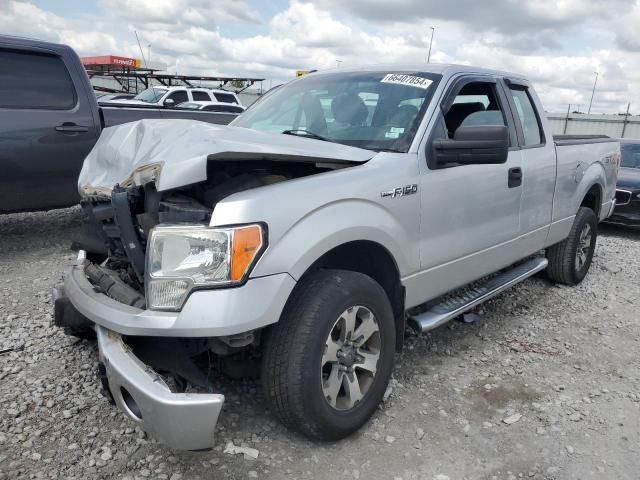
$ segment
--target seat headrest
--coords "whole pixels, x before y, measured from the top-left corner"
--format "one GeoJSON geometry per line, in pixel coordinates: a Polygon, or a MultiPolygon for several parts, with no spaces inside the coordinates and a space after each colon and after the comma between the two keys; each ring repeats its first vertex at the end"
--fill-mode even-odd
{"type": "Polygon", "coordinates": [[[505,126],[504,118],[500,110],[490,110],[488,111],[480,111],[472,113],[465,118],[460,125],[460,127],[477,126],[505,126]]]}
{"type": "Polygon", "coordinates": [[[447,127],[451,132],[455,132],[466,117],[475,112],[481,111],[485,110],[484,104],[480,102],[471,102],[469,103],[461,103],[453,104],[445,116],[447,127]]]}
{"type": "Polygon", "coordinates": [[[351,93],[345,93],[335,97],[331,104],[331,110],[335,120],[339,122],[353,126],[359,126],[363,125],[368,115],[368,110],[363,100],[359,95],[351,93]]]}

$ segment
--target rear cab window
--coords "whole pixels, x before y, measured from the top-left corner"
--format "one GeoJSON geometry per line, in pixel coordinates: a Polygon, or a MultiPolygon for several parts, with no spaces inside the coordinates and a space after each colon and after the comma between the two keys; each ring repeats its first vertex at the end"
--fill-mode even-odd
{"type": "Polygon", "coordinates": [[[237,101],[235,95],[228,93],[223,93],[218,92],[214,93],[215,98],[218,102],[229,103],[237,103],[237,101]]]}
{"type": "Polygon", "coordinates": [[[15,109],[34,109],[67,110],[72,109],[77,104],[77,95],[71,78],[61,57],[53,54],[34,52],[17,51],[9,49],[0,49],[0,108],[15,109]]]}
{"type": "Polygon", "coordinates": [[[519,121],[521,129],[521,142],[523,147],[532,147],[544,145],[544,136],[538,113],[527,87],[519,85],[509,85],[509,93],[513,102],[514,113],[519,121]]]}

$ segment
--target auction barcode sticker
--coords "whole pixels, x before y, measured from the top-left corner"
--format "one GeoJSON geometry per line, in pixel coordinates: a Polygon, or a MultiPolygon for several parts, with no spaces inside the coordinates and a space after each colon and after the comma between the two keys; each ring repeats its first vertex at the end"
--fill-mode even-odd
{"type": "Polygon", "coordinates": [[[432,80],[416,76],[415,75],[399,74],[390,73],[390,74],[385,75],[381,81],[383,83],[389,83],[402,85],[415,87],[424,89],[428,89],[432,83],[432,80]]]}

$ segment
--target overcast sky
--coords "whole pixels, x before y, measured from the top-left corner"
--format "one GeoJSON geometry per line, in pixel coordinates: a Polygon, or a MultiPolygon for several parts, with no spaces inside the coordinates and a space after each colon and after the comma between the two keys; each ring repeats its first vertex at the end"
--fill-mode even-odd
{"type": "Polygon", "coordinates": [[[145,49],[151,44],[151,60],[168,63],[169,71],[186,74],[259,76],[280,83],[293,77],[296,69],[322,69],[374,63],[426,63],[431,27],[436,28],[431,60],[440,63],[463,63],[524,73],[532,80],[549,111],[565,111],[569,103],[584,111],[589,101],[596,71],[600,74],[593,108],[595,112],[620,113],[630,101],[632,113],[640,114],[640,0],[307,0],[0,0],[0,32],[68,43],[82,55],[110,54],[141,57],[133,31],[138,32],[145,49]]]}

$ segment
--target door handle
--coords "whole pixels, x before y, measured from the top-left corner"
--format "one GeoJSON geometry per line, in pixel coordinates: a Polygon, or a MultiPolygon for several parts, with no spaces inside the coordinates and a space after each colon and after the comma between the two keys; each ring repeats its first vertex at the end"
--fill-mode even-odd
{"type": "Polygon", "coordinates": [[[61,125],[55,127],[55,131],[66,133],[77,133],[88,132],[89,128],[90,127],[78,125],[74,123],[70,122],[66,122],[61,125]]]}
{"type": "Polygon", "coordinates": [[[519,167],[509,168],[508,175],[508,188],[514,188],[520,186],[522,183],[522,169],[519,167]]]}

